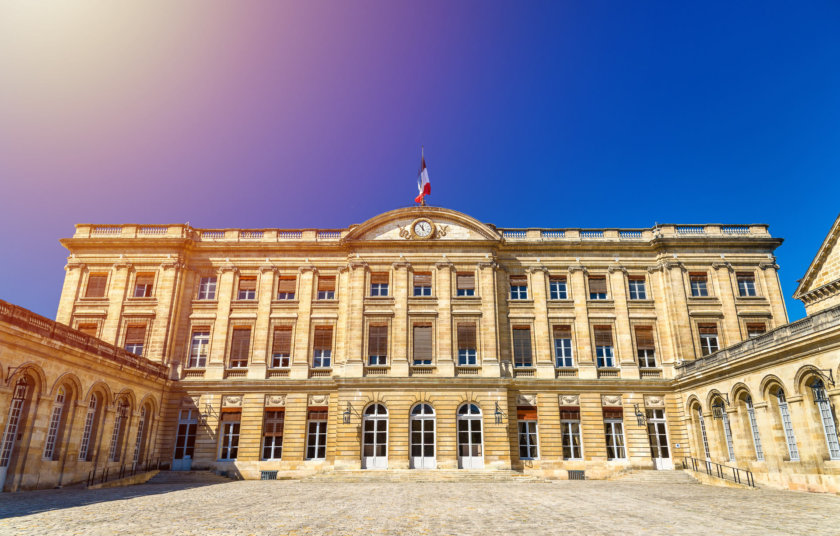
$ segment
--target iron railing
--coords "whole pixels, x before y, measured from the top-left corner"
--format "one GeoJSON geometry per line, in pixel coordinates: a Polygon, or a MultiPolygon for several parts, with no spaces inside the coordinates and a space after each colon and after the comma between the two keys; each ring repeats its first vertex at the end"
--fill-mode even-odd
{"type": "Polygon", "coordinates": [[[692,470],[696,472],[706,472],[706,474],[725,480],[729,480],[739,484],[745,484],[751,487],[756,487],[754,477],[752,472],[748,470],[724,465],[708,460],[699,460],[693,457],[684,457],[683,462],[683,468],[692,470]]]}
{"type": "Polygon", "coordinates": [[[162,461],[158,458],[156,461],[149,460],[142,463],[122,464],[118,471],[112,471],[108,466],[100,470],[95,468],[90,471],[86,480],[86,486],[90,486],[94,484],[107,482],[112,480],[116,480],[135,475],[138,473],[161,469],[162,461]]]}

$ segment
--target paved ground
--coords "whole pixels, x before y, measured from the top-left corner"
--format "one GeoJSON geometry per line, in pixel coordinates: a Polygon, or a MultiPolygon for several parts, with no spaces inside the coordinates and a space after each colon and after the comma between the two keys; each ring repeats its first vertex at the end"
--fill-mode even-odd
{"type": "Polygon", "coordinates": [[[103,490],[53,490],[0,495],[0,534],[41,535],[83,534],[88,535],[134,534],[223,535],[280,534],[301,535],[340,534],[388,534],[453,535],[526,534],[531,535],[582,534],[755,535],[840,534],[840,496],[777,491],[721,488],[689,483],[614,481],[566,481],[546,483],[419,483],[354,483],[270,481],[241,481],[217,484],[150,484],[103,490]]]}

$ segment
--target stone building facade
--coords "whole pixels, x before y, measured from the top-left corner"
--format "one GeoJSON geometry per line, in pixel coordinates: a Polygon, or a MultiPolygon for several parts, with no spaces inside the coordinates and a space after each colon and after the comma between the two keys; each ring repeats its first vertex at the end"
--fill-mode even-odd
{"type": "MultiPolygon", "coordinates": [[[[77,225],[75,236],[61,241],[70,253],[57,322],[166,367],[170,378],[160,396],[154,451],[177,469],[210,468],[258,479],[264,470],[295,476],[334,470],[383,469],[516,470],[564,479],[582,470],[588,478],[601,478],[632,468],[670,469],[687,456],[706,457],[695,415],[714,413],[708,392],[730,393],[728,412],[742,393],[729,386],[727,352],[752,353],[758,342],[790,331],[773,251],[782,243],[764,225],[661,225],[647,229],[501,229],[450,209],[416,206],[392,211],[345,229],[197,229],[182,225],[77,225]]],[[[807,467],[768,461],[756,476],[777,485],[792,485],[793,479],[771,477],[772,471],[812,475],[816,490],[831,487],[831,461],[807,467]]],[[[790,356],[780,349],[774,357],[746,357],[773,369],[790,356]]],[[[826,355],[823,362],[799,353],[802,362],[836,369],[838,358],[826,355]]],[[[760,387],[749,379],[757,421],[762,425],[760,387]]],[[[824,390],[831,401],[839,394],[832,384],[824,390]]],[[[708,458],[721,459],[722,450],[715,444],[708,458]]],[[[718,420],[708,416],[708,441],[718,420]]],[[[742,451],[743,429],[732,434],[742,451]]]]}

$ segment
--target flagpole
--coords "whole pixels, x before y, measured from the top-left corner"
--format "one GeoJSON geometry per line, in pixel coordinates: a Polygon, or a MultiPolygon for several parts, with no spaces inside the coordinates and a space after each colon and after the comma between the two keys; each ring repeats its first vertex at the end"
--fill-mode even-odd
{"type": "MultiPolygon", "coordinates": [[[[422,165],[424,158],[424,147],[421,143],[421,174],[422,172],[422,165]]],[[[421,198],[421,201],[420,206],[426,206],[425,200],[425,196],[421,198]]]]}

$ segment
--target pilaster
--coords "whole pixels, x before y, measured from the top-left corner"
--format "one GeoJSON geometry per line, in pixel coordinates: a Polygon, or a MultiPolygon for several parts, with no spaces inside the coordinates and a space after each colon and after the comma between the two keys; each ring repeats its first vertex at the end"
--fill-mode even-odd
{"type": "Polygon", "coordinates": [[[615,321],[616,345],[617,352],[616,361],[621,368],[621,378],[630,379],[639,378],[638,365],[634,355],[630,322],[627,302],[626,275],[627,271],[625,267],[617,264],[608,266],[608,276],[610,283],[610,290],[613,301],[616,320],[615,321]]]}
{"type": "Polygon", "coordinates": [[[588,379],[596,378],[596,373],[590,334],[587,300],[588,296],[586,289],[586,268],[579,265],[571,265],[569,269],[569,279],[574,306],[575,321],[574,328],[576,344],[575,353],[576,359],[579,366],[579,377],[588,379]]]}
{"type": "Polygon", "coordinates": [[[534,313],[535,363],[537,377],[548,378],[555,378],[554,366],[550,344],[551,336],[548,320],[547,297],[547,269],[542,266],[527,269],[531,274],[531,283],[534,306],[534,313]]]}
{"type": "Polygon", "coordinates": [[[481,301],[481,308],[482,316],[480,320],[480,332],[478,336],[480,341],[481,355],[482,376],[489,377],[500,377],[500,368],[497,300],[498,287],[497,282],[497,273],[498,265],[492,261],[478,263],[478,290],[481,301]]]}
{"type": "Polygon", "coordinates": [[[437,284],[438,303],[437,348],[436,362],[439,375],[446,377],[454,377],[454,367],[452,343],[451,297],[452,287],[452,274],[454,270],[454,264],[447,262],[440,262],[435,264],[437,284]]]}
{"type": "Polygon", "coordinates": [[[393,282],[393,296],[395,301],[394,310],[394,316],[391,328],[391,375],[398,377],[408,376],[409,369],[408,352],[408,298],[411,287],[410,279],[412,274],[410,264],[406,262],[396,262],[392,264],[393,272],[392,278],[393,282]]]}
{"type": "Polygon", "coordinates": [[[100,338],[116,346],[120,321],[122,314],[123,304],[125,299],[130,270],[132,266],[130,263],[120,261],[114,264],[111,275],[111,281],[108,294],[109,305],[106,317],[100,338]]]}
{"type": "Polygon", "coordinates": [[[174,259],[163,263],[159,272],[157,286],[154,293],[157,299],[157,304],[155,308],[155,315],[149,339],[148,351],[144,352],[144,356],[150,359],[166,363],[170,361],[165,354],[170,349],[167,349],[167,341],[170,330],[175,329],[174,320],[171,315],[177,292],[180,286],[179,282],[183,277],[184,264],[174,259]]]}
{"type": "Polygon", "coordinates": [[[67,325],[71,324],[75,301],[77,300],[79,295],[82,276],[85,266],[86,265],[77,261],[71,257],[65,268],[65,276],[56,317],[56,321],[67,325]]]}
{"type": "Polygon", "coordinates": [[[267,263],[259,267],[260,272],[259,285],[257,292],[258,303],[257,308],[257,316],[254,328],[254,338],[253,349],[249,365],[248,378],[261,379],[265,377],[265,369],[269,351],[271,334],[269,332],[270,317],[276,271],[276,267],[267,263]]]}
{"type": "Polygon", "coordinates": [[[364,301],[366,294],[366,276],[369,266],[363,261],[357,259],[349,261],[348,266],[350,270],[350,282],[349,295],[340,298],[349,300],[349,326],[346,340],[348,350],[343,374],[348,377],[362,377],[364,369],[363,349],[364,345],[364,301]]]}
{"type": "Polygon", "coordinates": [[[310,343],[312,302],[314,294],[314,282],[317,269],[313,266],[302,266],[299,270],[298,314],[296,323],[290,374],[290,378],[303,379],[309,378],[309,363],[311,358],[310,343]]]}
{"type": "Polygon", "coordinates": [[[225,366],[225,358],[227,346],[229,320],[235,275],[238,270],[235,266],[229,264],[218,268],[217,307],[216,318],[214,323],[207,369],[205,377],[209,379],[222,379],[225,366]]]}
{"type": "Polygon", "coordinates": [[[772,324],[768,329],[775,328],[788,322],[786,307],[784,298],[782,294],[780,281],[778,275],[779,266],[773,261],[760,263],[759,265],[764,282],[764,287],[767,293],[767,297],[770,303],[772,315],[773,315],[772,324]]]}
{"type": "Polygon", "coordinates": [[[735,294],[733,289],[732,266],[727,262],[718,262],[713,264],[717,282],[717,289],[722,303],[723,319],[722,324],[723,336],[719,346],[722,348],[740,342],[744,338],[741,333],[735,302],[735,294]]]}

